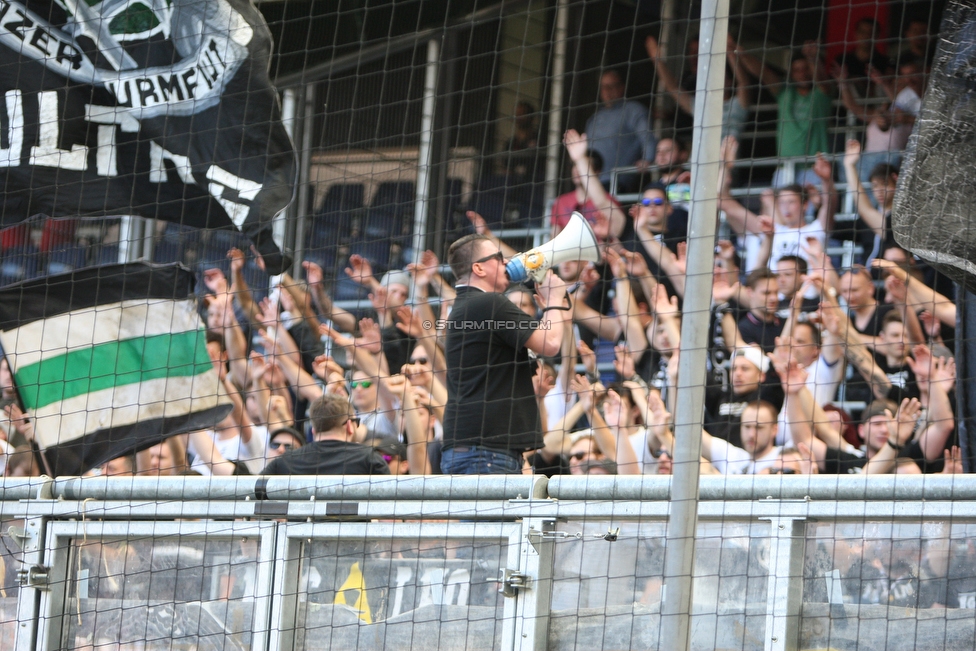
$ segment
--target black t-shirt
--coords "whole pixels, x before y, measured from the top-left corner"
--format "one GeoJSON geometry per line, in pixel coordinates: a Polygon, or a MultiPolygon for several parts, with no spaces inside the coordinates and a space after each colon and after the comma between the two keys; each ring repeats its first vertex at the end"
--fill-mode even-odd
{"type": "Polygon", "coordinates": [[[878,353],[874,353],[875,364],[885,374],[892,386],[888,393],[888,399],[898,404],[905,398],[920,397],[915,375],[907,363],[894,366],[888,364],[885,356],[878,353]]]}
{"type": "Polygon", "coordinates": [[[846,65],[849,79],[856,83],[865,84],[869,76],[867,67],[869,64],[881,74],[885,74],[891,67],[891,61],[888,57],[877,50],[873,49],[869,57],[868,61],[863,61],[857,57],[853,48],[844,52],[838,54],[835,58],[835,62],[838,66],[842,66],[846,65]]]}
{"type": "Polygon", "coordinates": [[[748,312],[738,320],[739,333],[746,344],[757,344],[767,353],[773,352],[775,345],[775,338],[781,334],[783,327],[783,323],[778,317],[774,317],[773,321],[768,322],[762,321],[750,312],[748,312]]]}
{"type": "Polygon", "coordinates": [[[361,444],[328,439],[313,442],[291,451],[271,461],[260,474],[269,475],[390,475],[389,467],[380,454],[375,448],[361,444]]]}
{"type": "Polygon", "coordinates": [[[826,448],[823,474],[860,474],[868,461],[866,456],[854,454],[834,448],[826,448]]]}
{"type": "MultiPolygon", "coordinates": [[[[670,295],[674,296],[675,292],[669,278],[659,267],[646,251],[634,227],[633,219],[627,218],[625,229],[620,238],[621,244],[629,251],[640,253],[645,259],[651,276],[660,282],[664,283],[670,295]]],[[[676,255],[678,244],[687,240],[688,222],[689,217],[686,210],[675,208],[667,218],[665,232],[661,234],[661,242],[676,255]]]]}
{"type": "Polygon", "coordinates": [[[782,407],[784,400],[782,388],[778,382],[763,383],[758,390],[740,395],[733,394],[731,383],[707,386],[705,400],[705,416],[704,429],[714,437],[725,440],[738,447],[742,447],[740,431],[740,419],[743,409],[751,402],[762,400],[770,403],[779,411],[782,407]]]}
{"type": "Polygon", "coordinates": [[[501,294],[485,292],[473,287],[462,286],[457,288],[457,298],[449,319],[446,348],[448,401],[443,425],[445,450],[459,446],[479,446],[497,450],[517,452],[540,448],[544,445],[532,380],[536,367],[524,346],[536,328],[533,320],[501,294]]]}
{"type": "Polygon", "coordinates": [[[391,326],[381,330],[382,349],[387,360],[390,373],[394,374],[399,373],[402,366],[408,362],[415,346],[416,340],[408,335],[399,330],[396,326],[391,326]]]}
{"type": "Polygon", "coordinates": [[[857,326],[856,317],[852,310],[849,315],[855,330],[861,334],[873,337],[879,336],[882,330],[882,323],[884,318],[895,306],[883,303],[878,303],[872,316],[863,329],[857,326]]]}

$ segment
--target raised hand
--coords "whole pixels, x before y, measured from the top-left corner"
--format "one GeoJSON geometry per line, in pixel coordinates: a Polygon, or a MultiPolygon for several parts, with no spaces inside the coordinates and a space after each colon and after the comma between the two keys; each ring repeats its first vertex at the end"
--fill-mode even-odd
{"type": "Polygon", "coordinates": [[[415,339],[423,338],[430,335],[429,331],[424,329],[422,320],[419,313],[414,311],[408,306],[404,305],[397,308],[395,314],[395,324],[398,330],[415,339]]]}
{"type": "Polygon", "coordinates": [[[919,314],[919,318],[922,324],[923,329],[926,335],[931,339],[938,339],[941,334],[941,321],[928,310],[925,310],[919,314]]]}
{"type": "Polygon", "coordinates": [[[687,270],[687,249],[688,247],[687,242],[679,242],[677,245],[677,250],[675,264],[681,274],[686,274],[687,270]]]}
{"type": "Polygon", "coordinates": [[[354,346],[356,342],[355,342],[354,338],[333,328],[327,324],[321,324],[319,327],[319,333],[332,339],[335,343],[341,347],[346,348],[354,346]]]}
{"type": "Polygon", "coordinates": [[[592,375],[596,375],[597,371],[597,362],[595,352],[583,341],[581,340],[577,342],[577,348],[580,361],[584,366],[588,374],[592,375]]]}
{"type": "Polygon", "coordinates": [[[374,309],[381,314],[385,312],[387,308],[388,290],[384,285],[377,285],[373,292],[369,293],[368,297],[374,309]]]}
{"type": "Polygon", "coordinates": [[[885,302],[900,305],[904,305],[907,301],[907,284],[901,279],[893,274],[887,276],[884,282],[884,286],[886,290],[885,302]]]}
{"type": "Polygon", "coordinates": [[[230,261],[232,274],[240,274],[245,264],[245,255],[240,249],[232,248],[227,253],[227,257],[230,261]]]}
{"type": "Polygon", "coordinates": [[[345,273],[355,282],[361,285],[369,286],[370,282],[373,278],[373,270],[370,261],[357,254],[354,254],[349,257],[349,267],[345,268],[345,273]]]}
{"type": "Polygon", "coordinates": [[[480,214],[472,210],[470,210],[465,213],[474,228],[474,229],[477,234],[483,235],[490,233],[490,229],[488,229],[486,221],[480,214]]]}
{"type": "Polygon", "coordinates": [[[720,154],[722,162],[727,166],[732,166],[737,159],[737,156],[739,144],[737,139],[733,136],[726,136],[722,141],[720,154]]]}
{"type": "Polygon", "coordinates": [[[228,284],[224,274],[219,268],[206,269],[203,273],[203,278],[205,286],[212,292],[218,295],[225,294],[228,290],[228,284]]]}
{"type": "Polygon", "coordinates": [[[570,389],[575,392],[584,411],[588,412],[593,409],[595,398],[595,394],[594,389],[587,377],[583,375],[576,375],[570,382],[570,389]]]}
{"type": "Polygon", "coordinates": [[[961,449],[957,446],[953,445],[950,450],[944,450],[944,466],[942,474],[960,474],[964,472],[962,461],[961,449]]]}
{"type": "Polygon", "coordinates": [[[432,370],[430,366],[422,364],[415,364],[409,363],[402,366],[401,372],[408,380],[411,384],[427,389],[431,388],[432,370]]]}
{"type": "Polygon", "coordinates": [[[259,309],[254,313],[254,318],[256,322],[267,328],[275,326],[278,322],[278,304],[270,299],[270,297],[266,297],[259,303],[259,309]]]}
{"type": "Polygon", "coordinates": [[[568,129],[564,135],[563,142],[571,159],[575,162],[585,158],[588,148],[587,137],[585,133],[581,134],[573,129],[568,129]]]}
{"type": "Polygon", "coordinates": [[[535,395],[537,399],[542,400],[555,386],[555,377],[547,371],[544,365],[540,362],[537,371],[533,377],[533,386],[535,395]]]}
{"type": "Polygon", "coordinates": [[[658,41],[654,36],[648,35],[645,40],[645,48],[649,58],[654,62],[658,59],[660,54],[658,41]]]}
{"type": "Polygon", "coordinates": [[[850,139],[846,141],[844,157],[843,159],[845,167],[852,167],[856,166],[859,160],[861,152],[861,142],[855,139],[850,139]]]}
{"type": "Polygon", "coordinates": [[[623,419],[623,411],[624,409],[623,402],[619,394],[611,388],[607,393],[603,406],[603,411],[604,419],[607,425],[612,428],[618,427],[621,423],[623,419]]]}
{"type": "Polygon", "coordinates": [[[305,270],[306,281],[311,286],[322,284],[324,277],[323,269],[316,263],[309,261],[305,261],[301,264],[305,270]]]}
{"type": "Polygon", "coordinates": [[[604,251],[605,258],[611,269],[614,278],[619,279],[624,279],[628,278],[627,262],[620,253],[613,248],[609,247],[604,251]]]}
{"type": "Polygon", "coordinates": [[[371,318],[364,318],[359,321],[360,337],[355,339],[355,345],[363,348],[373,354],[379,354],[382,350],[382,342],[380,328],[371,318]]]}
{"type": "Polygon", "coordinates": [[[618,252],[625,259],[627,273],[631,276],[637,278],[646,278],[650,277],[650,272],[645,259],[640,253],[630,251],[623,249],[618,252]]]}
{"type": "Polygon", "coordinates": [[[832,165],[822,154],[818,152],[813,167],[813,171],[823,182],[827,183],[832,182],[832,165]]]}
{"type": "Polygon", "coordinates": [[[614,349],[615,354],[614,367],[618,375],[623,379],[628,380],[633,377],[636,373],[635,365],[633,359],[626,346],[622,344],[618,344],[614,349]]]}
{"type": "Polygon", "coordinates": [[[893,423],[890,411],[885,410],[889,420],[889,437],[894,437],[894,442],[898,445],[904,445],[911,437],[914,431],[919,417],[921,413],[921,404],[917,398],[906,398],[901,402],[893,423]]]}

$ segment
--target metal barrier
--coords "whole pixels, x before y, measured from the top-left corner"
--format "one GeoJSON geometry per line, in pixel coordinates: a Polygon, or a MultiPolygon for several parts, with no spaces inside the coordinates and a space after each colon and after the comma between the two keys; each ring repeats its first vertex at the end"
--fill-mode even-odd
{"type": "MultiPolygon", "coordinates": [[[[6,479],[0,486],[0,517],[5,531],[0,548],[0,648],[23,650],[66,648],[211,649],[385,649],[404,648],[529,649],[668,648],[659,638],[663,563],[671,486],[668,477],[428,477],[321,477],[6,479]]],[[[692,637],[695,649],[887,649],[972,648],[976,637],[976,477],[960,476],[800,476],[704,477],[700,485],[692,637]]]]}

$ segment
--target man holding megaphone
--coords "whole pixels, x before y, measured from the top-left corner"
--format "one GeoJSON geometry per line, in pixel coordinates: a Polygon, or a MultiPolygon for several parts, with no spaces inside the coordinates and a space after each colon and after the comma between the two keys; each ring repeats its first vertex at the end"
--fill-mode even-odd
{"type": "Polygon", "coordinates": [[[598,259],[599,254],[592,230],[580,214],[574,214],[568,227],[550,243],[515,256],[507,265],[499,246],[485,235],[468,235],[455,242],[448,251],[448,261],[457,280],[457,297],[449,319],[436,324],[447,329],[446,346],[448,403],[446,407],[441,468],[447,474],[518,474],[523,470],[523,452],[542,448],[544,444],[532,379],[537,366],[529,352],[549,357],[560,352],[564,328],[572,326],[565,284],[549,270],[567,259],[598,259]],[[521,282],[530,278],[537,282],[536,290],[544,316],[536,321],[502,295],[512,282],[521,282]]]}

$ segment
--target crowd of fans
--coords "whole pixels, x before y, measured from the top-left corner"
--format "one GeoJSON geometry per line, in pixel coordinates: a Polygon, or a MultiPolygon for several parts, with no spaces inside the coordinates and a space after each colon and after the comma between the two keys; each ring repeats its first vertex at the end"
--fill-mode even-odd
{"type": "MultiPolygon", "coordinates": [[[[954,419],[953,329],[956,317],[952,284],[894,242],[889,224],[899,153],[917,116],[931,57],[913,22],[904,52],[893,62],[874,48],[874,22],[858,23],[859,42],[828,64],[814,42],[803,45],[784,77],[730,40],[718,206],[733,238],[716,242],[701,466],[705,474],[946,473],[962,471],[954,419]],[[739,132],[754,100],[750,90],[756,83],[776,96],[779,109],[778,152],[793,165],[792,182],[764,191],[755,206],[734,191],[739,132]],[[843,182],[855,199],[862,254],[852,267],[829,254],[841,195],[834,182],[843,182]],[[826,122],[835,95],[865,126],[865,142],[849,140],[838,165],[831,162],[826,122]]],[[[270,297],[256,302],[244,279],[245,252],[230,250],[230,278],[216,268],[204,272],[207,349],[234,410],[214,428],[174,437],[130,458],[115,459],[94,472],[108,475],[438,473],[447,393],[443,327],[456,293],[435,252],[425,251],[418,262],[376,278],[370,260],[350,255],[346,275],[367,290],[374,311],[367,315],[350,313],[334,305],[321,267],[305,261],[301,281],[284,273],[270,297]]],[[[550,221],[555,236],[576,210],[588,220],[600,242],[601,261],[563,263],[555,272],[571,289],[573,328],[565,328],[560,355],[536,358],[534,386],[546,446],[525,453],[523,472],[550,474],[670,474],[671,464],[691,188],[687,144],[677,137],[655,139],[634,103],[625,100],[620,74],[607,72],[600,83],[603,105],[581,134],[571,128],[563,137],[575,189],[554,201],[550,221]],[[613,166],[635,166],[641,173],[641,198],[628,209],[608,192],[607,160],[613,166]]],[[[676,79],[662,62],[655,38],[645,44],[666,92],[689,114],[694,104],[693,79],[676,79]]],[[[31,440],[30,416],[19,409],[5,364],[1,374],[9,439],[31,440]]],[[[7,476],[44,472],[30,449],[0,439],[7,476]]],[[[532,318],[545,318],[531,289],[519,285],[507,293],[512,302],[532,318]]],[[[507,257],[516,251],[495,236],[479,214],[468,212],[472,229],[494,240],[507,257]]]]}

